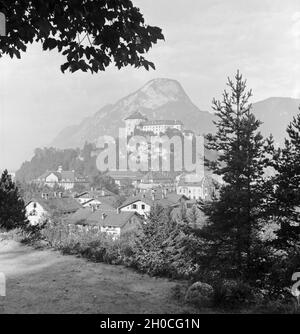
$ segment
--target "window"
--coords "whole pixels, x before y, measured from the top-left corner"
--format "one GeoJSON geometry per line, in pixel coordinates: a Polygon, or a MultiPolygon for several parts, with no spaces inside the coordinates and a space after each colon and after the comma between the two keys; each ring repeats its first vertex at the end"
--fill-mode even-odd
{"type": "Polygon", "coordinates": [[[137,205],[135,204],[133,204],[132,207],[132,209],[136,210],[137,209],[137,205]]]}
{"type": "Polygon", "coordinates": [[[142,210],[145,210],[146,208],[146,206],[144,205],[142,205],[142,210]]]}

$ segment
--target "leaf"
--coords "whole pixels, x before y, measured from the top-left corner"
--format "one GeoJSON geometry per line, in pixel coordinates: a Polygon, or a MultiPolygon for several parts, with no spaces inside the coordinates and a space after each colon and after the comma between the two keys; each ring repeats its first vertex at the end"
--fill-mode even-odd
{"type": "Polygon", "coordinates": [[[42,42],[43,50],[52,50],[56,48],[67,58],[67,62],[60,67],[63,72],[73,63],[71,71],[75,71],[79,69],[83,71],[104,71],[113,60],[118,69],[130,65],[138,68],[142,66],[148,70],[154,68],[154,64],[144,59],[140,59],[140,55],[145,53],[160,39],[164,38],[161,28],[146,25],[141,11],[134,6],[132,2],[127,0],[83,1],[76,0],[54,1],[39,0],[41,1],[11,1],[9,5],[10,11],[14,14],[8,25],[9,30],[5,39],[5,44],[1,48],[0,53],[8,54],[11,58],[16,57],[21,58],[20,50],[25,53],[27,44],[35,41],[42,42]],[[86,49],[79,49],[78,34],[88,34],[89,38],[84,42],[91,45],[87,48],[82,42],[81,46],[86,49]],[[89,62],[90,66],[79,62],[84,56],[89,62]],[[118,48],[122,48],[122,55],[118,54],[118,48]],[[91,62],[96,58],[98,63],[91,62]],[[122,5],[122,11],[119,10],[122,5]]]}
{"type": "Polygon", "coordinates": [[[61,65],[61,70],[63,74],[69,67],[69,63],[63,63],[65,64],[61,65]]]}
{"type": "Polygon", "coordinates": [[[18,59],[21,59],[21,56],[20,51],[16,50],[15,49],[15,53],[18,59]]]}

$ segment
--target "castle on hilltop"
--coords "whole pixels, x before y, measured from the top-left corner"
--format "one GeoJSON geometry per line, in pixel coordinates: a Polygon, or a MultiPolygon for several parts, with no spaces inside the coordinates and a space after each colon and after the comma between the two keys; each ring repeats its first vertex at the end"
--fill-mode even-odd
{"type": "Polygon", "coordinates": [[[133,135],[135,130],[138,129],[145,132],[153,132],[156,136],[162,133],[166,133],[167,129],[179,130],[177,131],[183,132],[184,128],[184,124],[180,121],[176,120],[160,120],[150,121],[143,115],[139,112],[136,112],[131,115],[125,119],[127,136],[133,135]]]}

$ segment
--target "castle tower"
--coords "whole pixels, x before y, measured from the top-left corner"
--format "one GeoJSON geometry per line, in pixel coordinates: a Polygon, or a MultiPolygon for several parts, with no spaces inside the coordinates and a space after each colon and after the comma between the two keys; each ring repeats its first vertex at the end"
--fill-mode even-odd
{"type": "Polygon", "coordinates": [[[147,121],[147,118],[139,112],[135,112],[130,116],[125,119],[126,126],[126,130],[127,136],[130,136],[134,134],[134,130],[143,122],[147,121]]]}

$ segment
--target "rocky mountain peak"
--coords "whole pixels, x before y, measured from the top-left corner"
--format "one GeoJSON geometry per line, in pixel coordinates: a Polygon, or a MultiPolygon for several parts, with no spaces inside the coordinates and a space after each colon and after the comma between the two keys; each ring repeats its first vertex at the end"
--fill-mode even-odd
{"type": "Polygon", "coordinates": [[[118,107],[122,107],[128,113],[136,111],[140,109],[149,109],[153,110],[161,107],[169,103],[180,101],[190,101],[187,95],[179,82],[175,80],[159,78],[150,81],[146,84],[140,89],[134,93],[124,98],[117,103],[118,107]]]}

